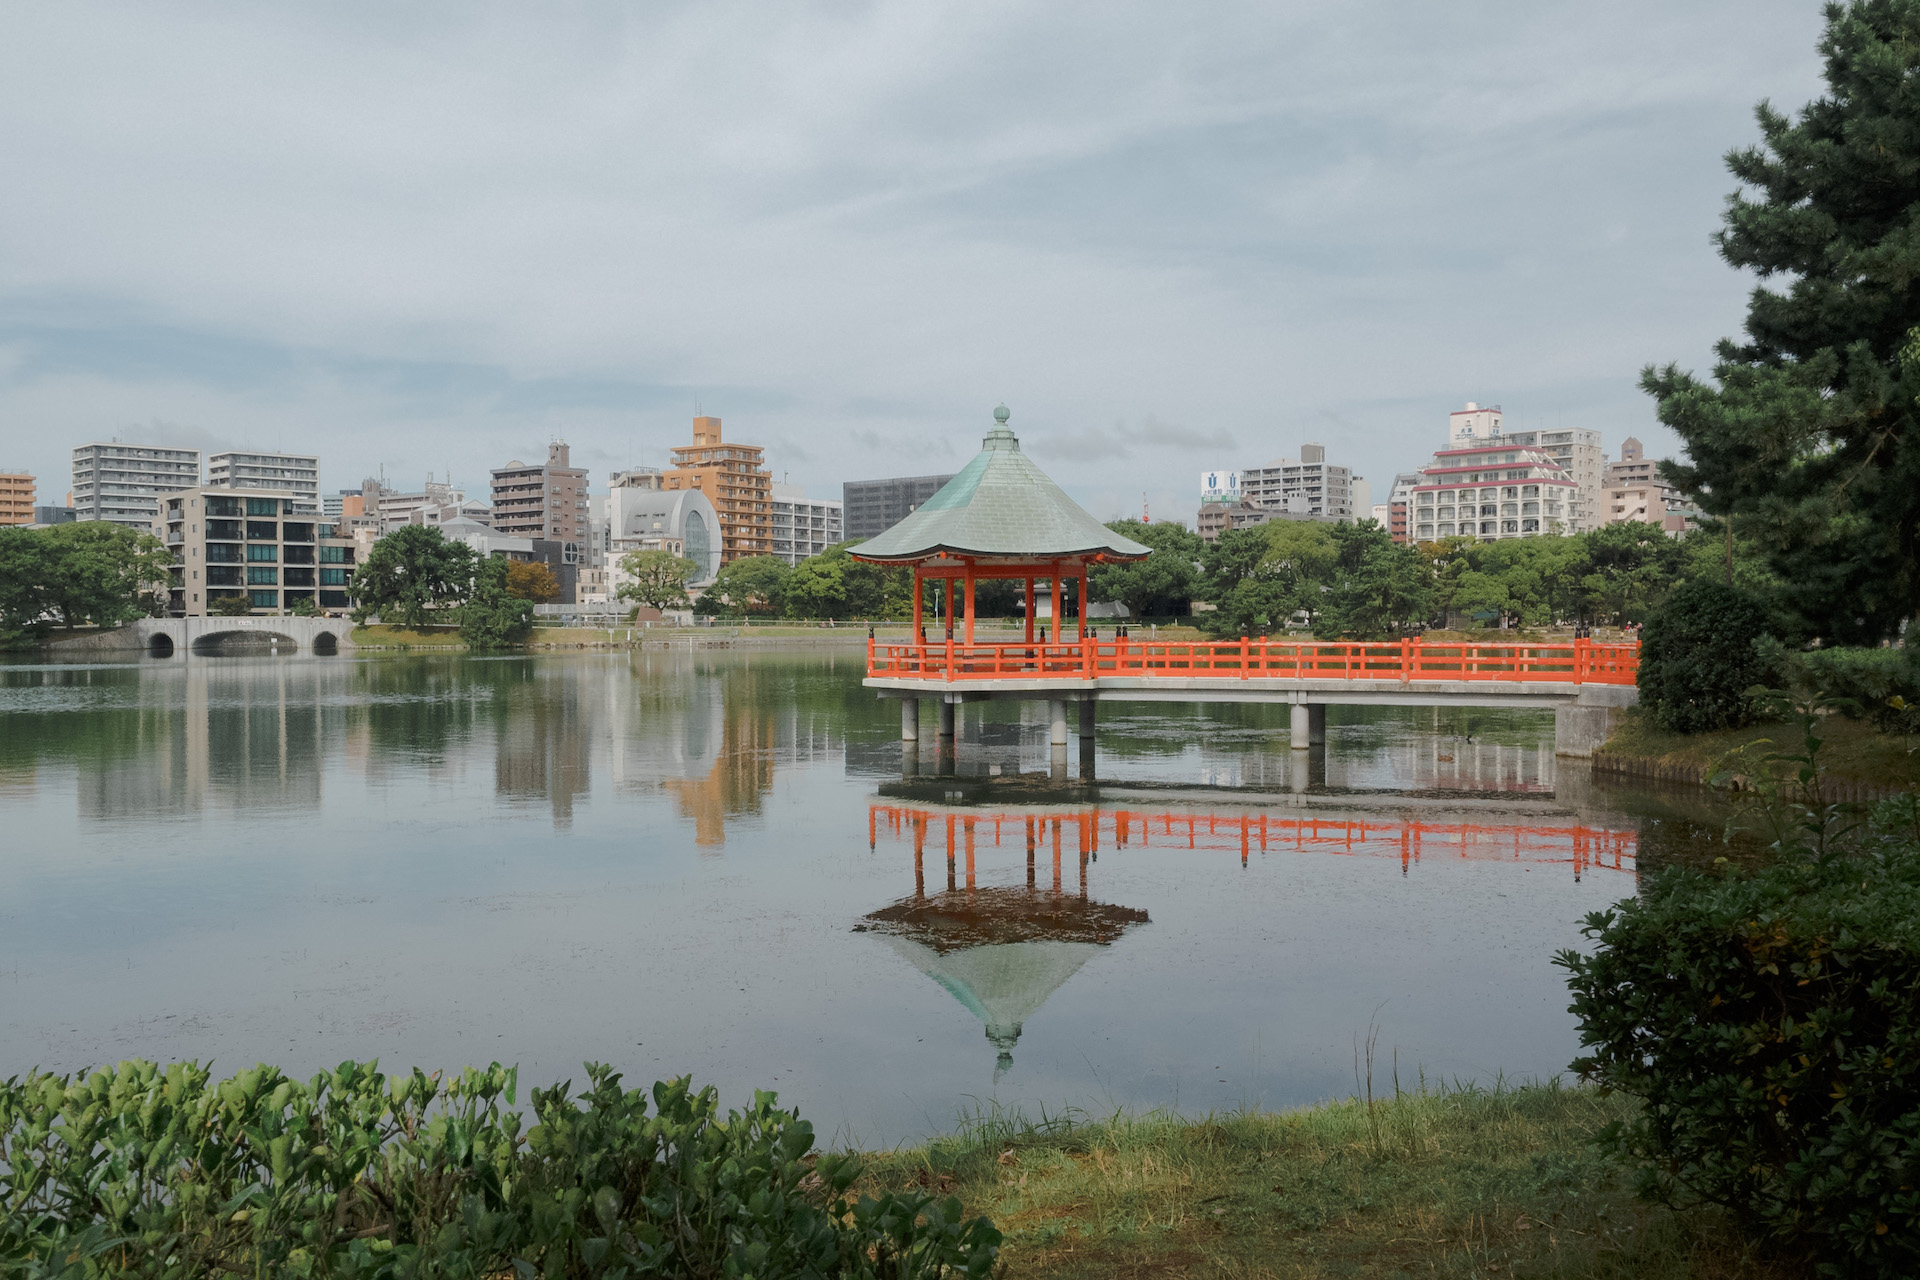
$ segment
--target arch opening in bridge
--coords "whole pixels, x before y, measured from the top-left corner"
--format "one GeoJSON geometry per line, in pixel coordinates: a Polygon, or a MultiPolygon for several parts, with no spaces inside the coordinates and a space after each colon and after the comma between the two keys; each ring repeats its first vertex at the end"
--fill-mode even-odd
{"type": "Polygon", "coordinates": [[[317,655],[333,655],[338,653],[338,638],[334,633],[327,631],[321,631],[313,638],[313,652],[317,655]]]}
{"type": "Polygon", "coordinates": [[[214,632],[197,637],[192,644],[192,653],[201,656],[253,656],[282,654],[290,656],[298,653],[300,647],[296,639],[288,635],[271,631],[247,629],[214,632]]]}
{"type": "Polygon", "coordinates": [[[157,658],[165,658],[173,656],[175,652],[175,644],[173,638],[164,632],[157,632],[150,639],[147,646],[148,655],[157,658]]]}

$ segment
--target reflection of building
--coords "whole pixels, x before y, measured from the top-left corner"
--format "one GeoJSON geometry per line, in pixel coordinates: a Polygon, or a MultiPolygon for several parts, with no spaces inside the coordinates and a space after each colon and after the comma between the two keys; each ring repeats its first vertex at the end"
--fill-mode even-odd
{"type": "Polygon", "coordinates": [[[591,784],[590,750],[592,718],[578,680],[562,678],[538,679],[496,693],[504,703],[496,742],[495,789],[498,794],[518,799],[546,799],[556,830],[571,826],[575,798],[588,794],[591,784]]]}
{"type": "Polygon", "coordinates": [[[947,891],[925,894],[924,849],[937,815],[924,811],[874,807],[869,827],[876,835],[883,815],[889,830],[912,836],[915,861],[915,894],[864,916],[858,930],[884,934],[896,953],[941,985],[984,1024],[986,1036],[999,1052],[995,1078],[1009,1067],[1025,1021],[1090,959],[1133,926],[1150,922],[1147,912],[1090,900],[1086,891],[1087,864],[1098,834],[1088,815],[1023,815],[1027,882],[1022,886],[977,886],[976,840],[990,835],[996,846],[1019,819],[996,815],[985,820],[954,814],[944,815],[947,891]],[[1080,882],[1077,896],[1061,890],[1062,829],[1073,830],[1078,845],[1080,882]],[[1042,889],[1036,882],[1036,852],[1051,836],[1052,886],[1042,889]],[[964,888],[955,883],[962,840],[965,860],[964,888]]]}
{"type": "Polygon", "coordinates": [[[713,763],[705,776],[664,780],[663,787],[675,797],[681,816],[694,822],[696,846],[718,848],[725,844],[725,822],[728,817],[758,811],[762,795],[773,786],[775,719],[749,697],[734,697],[720,702],[720,739],[713,763]]]}

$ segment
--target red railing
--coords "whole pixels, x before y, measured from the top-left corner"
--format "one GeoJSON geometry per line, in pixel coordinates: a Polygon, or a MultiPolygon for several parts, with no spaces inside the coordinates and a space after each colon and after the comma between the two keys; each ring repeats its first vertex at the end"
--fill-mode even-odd
{"type": "Polygon", "coordinates": [[[1284,817],[1250,809],[1230,814],[1132,810],[936,811],[905,806],[873,804],[869,814],[869,846],[875,846],[882,831],[912,843],[917,867],[928,844],[938,845],[944,830],[944,852],[950,868],[964,849],[967,887],[974,886],[976,840],[1001,847],[1004,835],[1017,848],[1022,837],[1029,855],[1051,840],[1057,888],[1063,836],[1079,854],[1083,878],[1088,854],[1137,846],[1238,853],[1243,864],[1254,851],[1397,857],[1404,869],[1422,861],[1461,860],[1568,865],[1577,877],[1591,869],[1637,872],[1637,832],[1578,824],[1567,825],[1424,822],[1406,819],[1382,821],[1334,817],[1284,817]]]}
{"type": "Polygon", "coordinates": [[[1126,638],[1088,639],[1083,641],[967,644],[961,641],[905,642],[868,640],[868,676],[943,682],[1013,679],[1083,682],[1106,677],[1184,678],[1197,676],[1241,680],[1484,681],[1633,685],[1637,669],[1637,646],[1580,639],[1557,643],[1513,644],[1430,642],[1415,638],[1386,643],[1333,643],[1267,639],[1179,642],[1126,638]]]}

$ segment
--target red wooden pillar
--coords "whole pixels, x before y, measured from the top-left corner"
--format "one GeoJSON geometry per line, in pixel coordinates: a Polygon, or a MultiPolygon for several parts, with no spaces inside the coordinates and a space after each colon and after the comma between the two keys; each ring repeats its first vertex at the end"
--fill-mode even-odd
{"type": "Polygon", "coordinates": [[[924,637],[923,626],[923,587],[922,566],[916,562],[914,570],[912,612],[911,616],[913,633],[912,642],[916,646],[922,643],[924,637]]]}
{"type": "Polygon", "coordinates": [[[1086,635],[1087,576],[1084,566],[1075,580],[1078,621],[1078,638],[1084,642],[1086,635]]]}
{"type": "Polygon", "coordinates": [[[1031,574],[1025,578],[1025,640],[1029,645],[1035,640],[1035,610],[1036,606],[1035,579],[1031,574]]]}
{"type": "Polygon", "coordinates": [[[944,621],[946,634],[949,640],[953,637],[953,619],[955,600],[955,580],[949,577],[944,580],[945,603],[944,608],[944,621]]]}
{"type": "Polygon", "coordinates": [[[966,644],[970,646],[974,643],[976,583],[974,563],[970,560],[966,563],[964,595],[965,629],[964,636],[966,644]]]}

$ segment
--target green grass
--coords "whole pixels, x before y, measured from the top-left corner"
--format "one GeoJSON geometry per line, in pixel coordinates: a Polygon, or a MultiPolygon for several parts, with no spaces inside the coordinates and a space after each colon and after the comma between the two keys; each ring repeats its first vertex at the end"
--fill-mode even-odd
{"type": "MultiPolygon", "coordinates": [[[[1730,751],[1767,739],[1782,749],[1799,747],[1796,728],[1779,722],[1717,732],[1688,735],[1665,732],[1642,707],[1626,710],[1619,725],[1594,759],[1601,768],[1608,756],[1710,772],[1730,751]]],[[[1920,750],[1920,740],[1880,733],[1868,721],[1831,716],[1820,727],[1823,743],[1820,755],[1825,773],[1832,779],[1884,786],[1920,786],[1920,750]]],[[[1760,755],[1774,748],[1760,747],[1760,755]]]]}
{"type": "Polygon", "coordinates": [[[426,646],[466,648],[465,643],[460,638],[457,625],[427,626],[417,630],[385,625],[361,625],[354,628],[351,638],[353,643],[359,646],[426,646]]]}
{"type": "Polygon", "coordinates": [[[1160,1114],[1034,1123],[1002,1115],[978,1116],[954,1137],[872,1158],[867,1175],[875,1186],[947,1189],[1006,1232],[1005,1274],[1020,1277],[1100,1278],[1154,1275],[1291,1278],[1395,1275],[1665,1280],[1800,1276],[1791,1263],[1762,1258],[1717,1211],[1681,1213],[1635,1200],[1626,1173],[1591,1146],[1592,1135],[1635,1105],[1623,1097],[1546,1085],[1414,1092],[1369,1103],[1356,1099],[1294,1111],[1184,1119],[1160,1114]]]}

